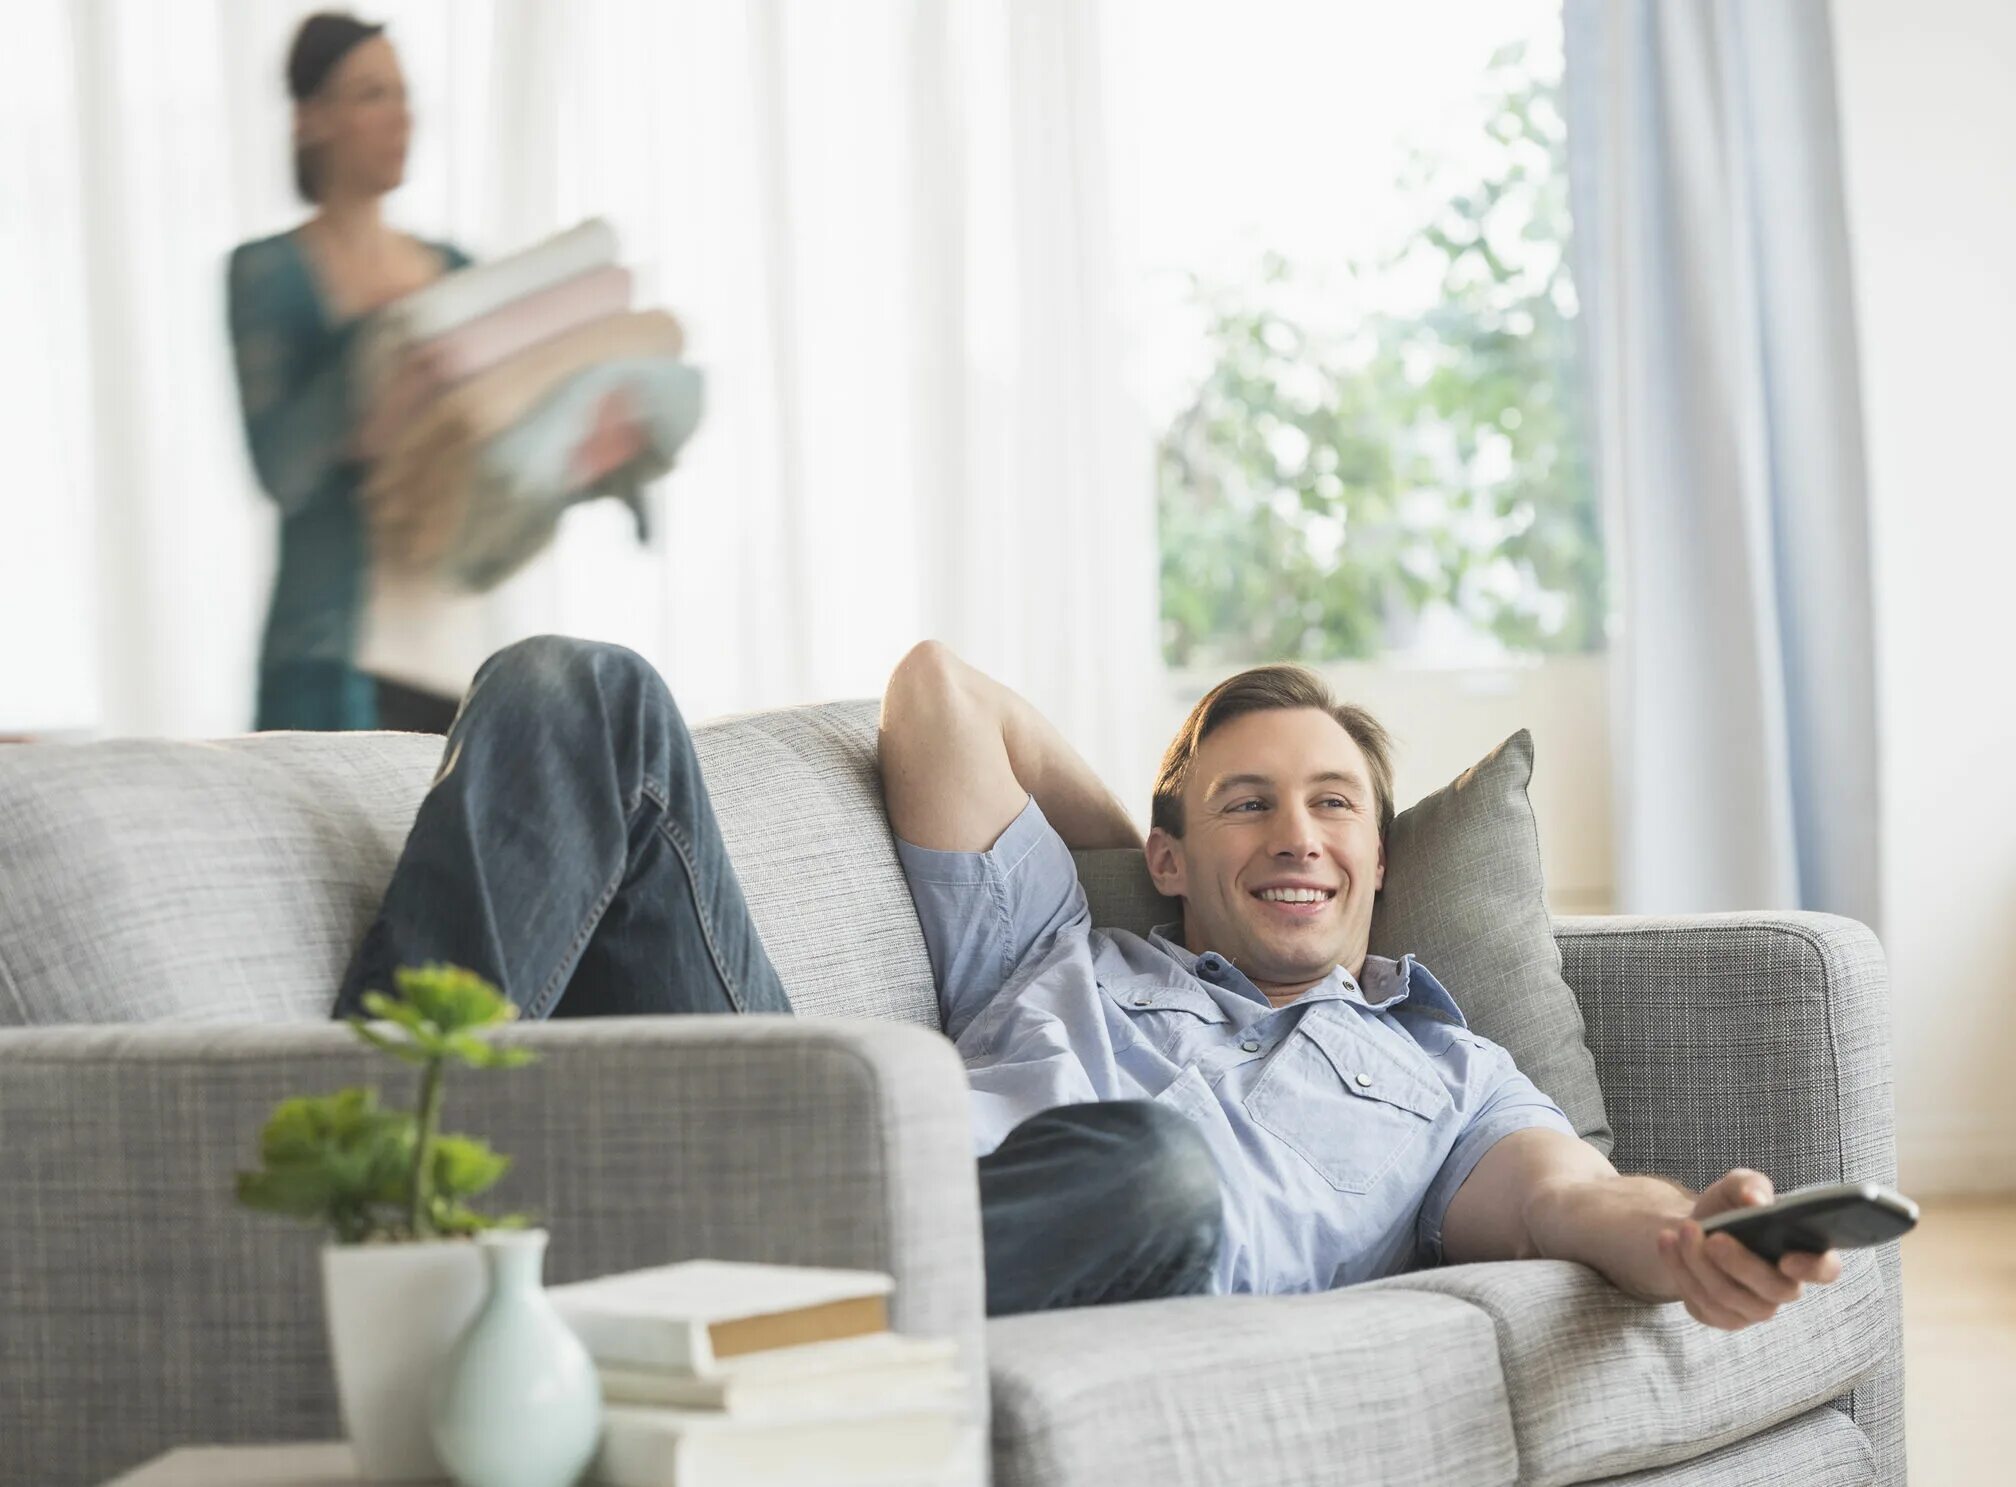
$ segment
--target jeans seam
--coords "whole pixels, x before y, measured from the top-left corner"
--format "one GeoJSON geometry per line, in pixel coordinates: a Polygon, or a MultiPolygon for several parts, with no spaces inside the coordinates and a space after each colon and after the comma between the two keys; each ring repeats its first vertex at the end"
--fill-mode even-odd
{"type": "Polygon", "coordinates": [[[565,954],[558,963],[528,1010],[528,1019],[535,1020],[546,1017],[564,990],[563,972],[571,980],[571,973],[619,888],[628,868],[627,860],[611,879],[594,905],[584,917],[581,926],[565,954]]]}
{"type": "Polygon", "coordinates": [[[690,844],[669,804],[649,789],[652,782],[646,781],[640,788],[640,796],[650,795],[661,812],[656,828],[680,858],[696,920],[700,926],[703,939],[731,1006],[738,1014],[744,1011],[744,999],[738,986],[726,967],[704,899],[698,889],[697,874],[690,844]]]}

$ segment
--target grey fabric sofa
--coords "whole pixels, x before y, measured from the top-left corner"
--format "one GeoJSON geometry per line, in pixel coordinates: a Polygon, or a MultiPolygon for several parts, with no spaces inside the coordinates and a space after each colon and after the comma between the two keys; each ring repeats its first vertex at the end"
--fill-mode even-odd
{"type": "MultiPolygon", "coordinates": [[[[1626,1298],[1582,1266],[1543,1261],[1455,1267],[1312,1296],[1188,1299],[986,1322],[962,1068],[936,1029],[928,963],[878,799],[873,703],[845,703],[730,719],[697,730],[712,792],[758,923],[803,1018],[566,1021],[513,1030],[541,1059],[519,1071],[453,1077],[447,1119],[517,1157],[501,1199],[540,1214],[553,1232],[548,1275],[556,1281],[697,1254],[883,1268],[897,1276],[897,1325],[959,1339],[991,1413],[991,1476],[1001,1487],[1333,1483],[1895,1484],[1904,1481],[1899,1289],[1894,1250],[1852,1257],[1842,1282],[1735,1336],[1626,1298]]],[[[233,1207],[230,1184],[276,1099],[370,1078],[403,1099],[404,1082],[324,1018],[335,980],[374,906],[438,759],[438,740],[384,734],[0,748],[0,1485],[52,1487],[98,1481],[181,1442],[326,1438],[339,1433],[324,1348],[315,1236],[233,1207]]],[[[1734,1164],[1761,1167],[1781,1185],[1894,1176],[1886,972],[1864,927],[1819,915],[1565,921],[1557,929],[1617,1133],[1616,1163],[1699,1186],[1734,1164]]],[[[1102,923],[1139,899],[1138,884],[1087,882],[1102,923]]]]}

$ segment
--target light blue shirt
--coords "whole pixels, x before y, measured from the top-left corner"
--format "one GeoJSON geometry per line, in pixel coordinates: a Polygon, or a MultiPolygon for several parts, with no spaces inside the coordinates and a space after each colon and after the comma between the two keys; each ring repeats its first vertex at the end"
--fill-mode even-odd
{"type": "Polygon", "coordinates": [[[1328,1289],[1441,1262],[1442,1223],[1450,1200],[1479,1159],[1503,1136],[1532,1126],[1576,1134],[1560,1108],[1520,1073],[1504,1048],[1471,1032],[1454,1000],[1415,958],[1368,957],[1359,980],[1341,968],[1278,1011],[1241,971],[1213,951],[1196,957],[1159,927],[1148,936],[1094,928],[1070,851],[1032,799],[986,853],[948,853],[897,843],[931,956],[944,1025],[968,1068],[977,1151],[991,1152],[1021,1120],[1058,1105],[1113,1099],[1152,1099],[1194,1121],[1215,1156],[1224,1198],[1225,1236],[1214,1281],[1216,1291],[1274,1293],[1328,1289]]]}

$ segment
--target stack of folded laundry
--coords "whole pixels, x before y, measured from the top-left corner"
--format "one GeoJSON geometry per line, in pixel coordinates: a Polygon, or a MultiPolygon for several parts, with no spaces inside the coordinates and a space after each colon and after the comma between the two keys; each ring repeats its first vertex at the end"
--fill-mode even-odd
{"type": "Polygon", "coordinates": [[[359,448],[371,465],[363,498],[378,561],[399,570],[434,574],[453,586],[480,592],[502,581],[550,542],[565,509],[595,497],[616,497],[631,507],[641,541],[648,533],[644,486],[667,470],[700,419],[703,385],[699,372],[682,361],[683,333],[669,313],[631,309],[632,275],[616,262],[617,243],[608,224],[592,220],[517,254],[457,271],[381,310],[358,336],[350,375],[360,419],[359,448]]]}

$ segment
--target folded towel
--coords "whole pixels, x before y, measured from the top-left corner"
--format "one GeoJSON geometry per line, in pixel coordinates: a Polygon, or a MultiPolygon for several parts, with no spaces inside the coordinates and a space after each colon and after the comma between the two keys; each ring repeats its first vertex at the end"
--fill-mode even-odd
{"type": "Polygon", "coordinates": [[[414,348],[413,358],[436,379],[446,383],[459,382],[562,333],[629,309],[633,276],[628,268],[612,264],[585,273],[512,301],[414,348]]]}
{"type": "Polygon", "coordinates": [[[460,270],[380,309],[359,332],[352,359],[352,386],[363,393],[363,406],[369,406],[387,384],[405,348],[431,340],[517,300],[617,261],[617,246],[613,230],[601,219],[592,219],[519,252],[460,270]]]}
{"type": "Polygon", "coordinates": [[[697,369],[666,357],[641,357],[603,363],[577,375],[481,453],[460,529],[445,551],[441,570],[446,580],[478,592],[502,582],[551,542],[564,511],[586,500],[615,495],[631,508],[640,542],[648,539],[649,515],[643,499],[643,486],[667,472],[699,423],[704,404],[704,378],[697,369]],[[620,406],[629,439],[605,438],[607,409],[620,406]]]}
{"type": "Polygon", "coordinates": [[[396,444],[406,425],[446,389],[553,337],[628,309],[632,287],[631,271],[618,265],[608,265],[560,282],[490,311],[431,340],[412,345],[403,352],[361,422],[358,444],[364,458],[377,460],[396,444]]]}
{"type": "Polygon", "coordinates": [[[676,321],[660,310],[606,317],[539,344],[466,381],[438,399],[404,429],[393,447],[372,469],[363,491],[378,558],[397,566],[425,568],[438,562],[461,517],[459,510],[445,512],[432,509],[466,498],[478,451],[577,374],[603,362],[638,357],[676,358],[684,342],[676,321]]]}

